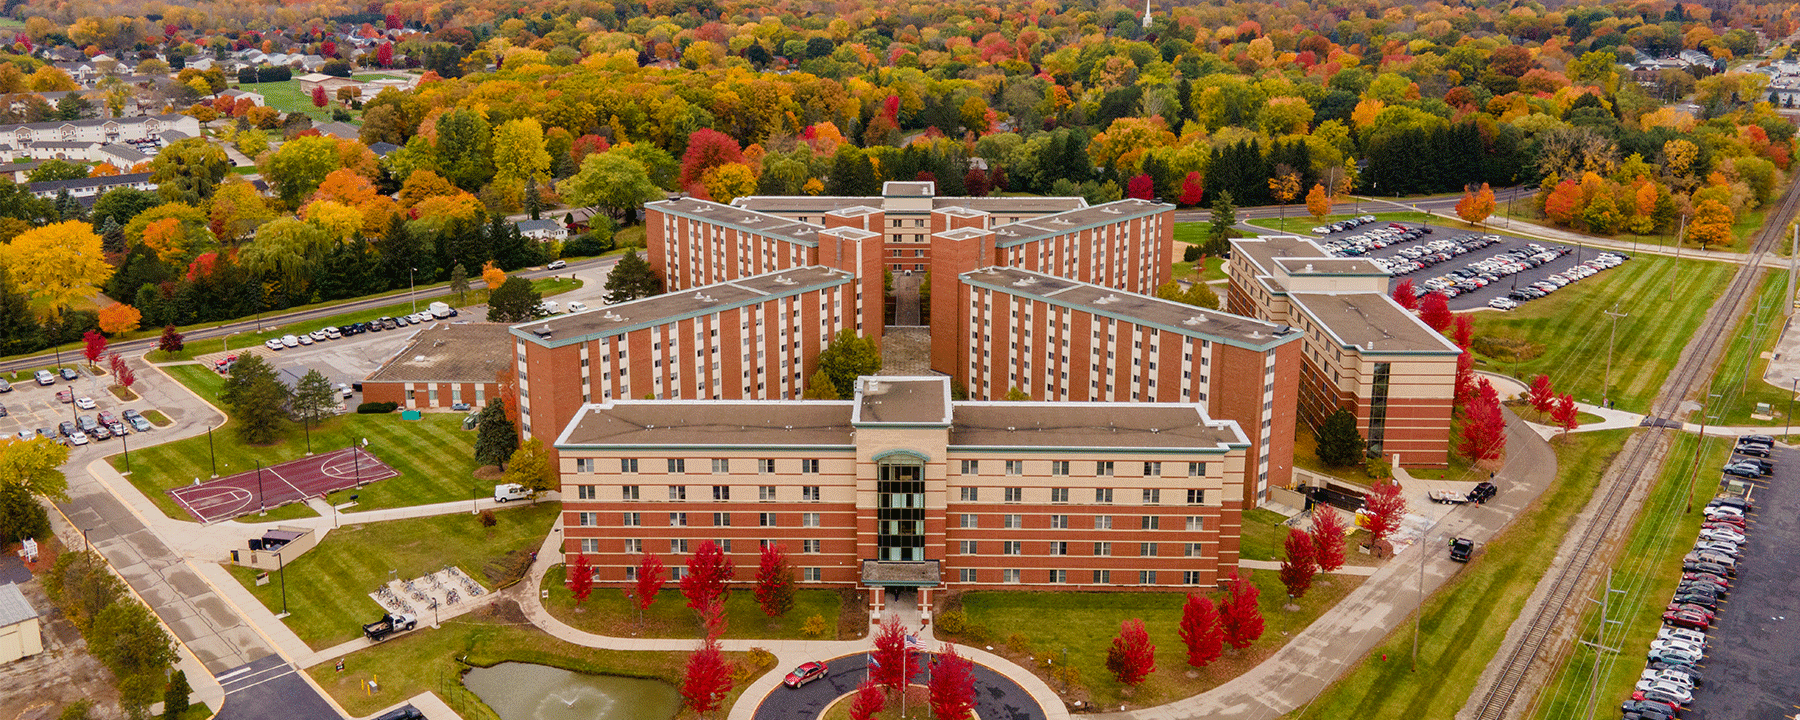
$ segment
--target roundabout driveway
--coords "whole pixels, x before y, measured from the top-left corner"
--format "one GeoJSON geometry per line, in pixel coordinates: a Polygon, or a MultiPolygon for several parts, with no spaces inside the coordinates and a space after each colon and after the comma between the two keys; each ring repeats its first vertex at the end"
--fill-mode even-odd
{"type": "MultiPolygon", "coordinates": [[[[779,686],[757,707],[753,720],[815,720],[838,698],[853,693],[868,675],[868,653],[860,653],[831,659],[828,663],[830,671],[825,677],[796,689],[779,686]]],[[[1045,712],[1019,684],[978,663],[973,666],[977,702],[976,713],[983,720],[1045,720],[1045,712]]],[[[912,680],[915,684],[925,684],[926,673],[921,669],[912,680]]],[[[792,668],[777,668],[783,673],[792,668]]],[[[921,667],[927,659],[921,658],[921,667]]]]}

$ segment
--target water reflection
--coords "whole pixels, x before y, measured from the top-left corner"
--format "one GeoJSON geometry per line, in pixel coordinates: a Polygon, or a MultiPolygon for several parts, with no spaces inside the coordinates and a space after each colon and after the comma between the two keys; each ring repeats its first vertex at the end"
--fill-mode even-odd
{"type": "Polygon", "coordinates": [[[475,668],[464,676],[464,684],[504,720],[658,720],[675,717],[682,700],[675,688],[655,680],[584,674],[536,664],[508,662],[489,668],[475,668]]]}

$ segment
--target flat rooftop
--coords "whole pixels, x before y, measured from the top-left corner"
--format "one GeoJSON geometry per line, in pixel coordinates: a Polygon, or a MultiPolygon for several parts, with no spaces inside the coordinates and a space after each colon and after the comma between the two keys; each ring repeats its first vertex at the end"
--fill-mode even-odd
{"type": "Polygon", "coordinates": [[[822,266],[797,268],[669,293],[565,315],[559,315],[510,326],[511,335],[548,347],[555,347],[598,337],[608,337],[638,329],[758,303],[771,298],[796,295],[813,290],[846,284],[853,280],[851,273],[822,266]]]}
{"type": "Polygon", "coordinates": [[[604,404],[589,404],[582,407],[556,441],[557,448],[592,446],[848,446],[853,445],[852,401],[693,401],[618,400],[604,404]]]}
{"type": "Polygon", "coordinates": [[[989,403],[968,402],[955,404],[949,442],[951,446],[990,447],[1112,448],[1179,449],[1200,452],[1226,452],[1233,446],[1248,446],[1248,441],[1234,422],[1210,420],[1197,405],[1131,403],[989,403]]]}
{"type": "Polygon", "coordinates": [[[1029,219],[995,227],[997,247],[1006,247],[1047,237],[1053,237],[1083,229],[1173,210],[1173,205],[1133,198],[1029,219]]]}
{"type": "Polygon", "coordinates": [[[1231,240],[1231,244],[1234,252],[1240,252],[1258,268],[1260,274],[1273,274],[1277,268],[1276,261],[1283,258],[1329,259],[1334,257],[1310,240],[1294,236],[1261,236],[1261,237],[1231,240]]]}
{"type": "Polygon", "coordinates": [[[950,385],[948,376],[928,377],[863,376],[857,379],[856,408],[852,423],[859,426],[870,424],[924,424],[947,425],[952,421],[950,407],[950,385]]]}
{"type": "Polygon", "coordinates": [[[1332,257],[1320,258],[1282,257],[1272,260],[1275,264],[1290,276],[1378,276],[1386,279],[1389,274],[1365,258],[1344,258],[1332,257]]]}
{"type": "Polygon", "coordinates": [[[1460,355],[1462,350],[1381,293],[1315,293],[1295,292],[1288,295],[1290,302],[1298,306],[1309,316],[1315,319],[1343,346],[1352,346],[1364,352],[1460,355]]]}
{"type": "Polygon", "coordinates": [[[1099,315],[1157,327],[1164,331],[1260,350],[1301,338],[1300,332],[1277,333],[1285,327],[1228,313],[1010,267],[988,267],[961,275],[960,279],[969,284],[1099,315]]]}
{"type": "MultiPolygon", "coordinates": [[[[817,214],[860,207],[879,209],[883,203],[883,198],[878,196],[747,196],[734,199],[730,206],[759,212],[792,214],[796,213],[817,214]]],[[[933,200],[933,209],[962,208],[993,213],[1060,213],[1088,207],[1086,201],[1079,197],[977,197],[935,196],[933,200]]]]}
{"type": "Polygon", "coordinates": [[[648,202],[644,207],[671,214],[728,226],[744,231],[810,246],[817,246],[815,234],[824,226],[815,224],[799,222],[757,210],[692,198],[648,202]]]}
{"type": "Polygon", "coordinates": [[[498,374],[512,368],[511,337],[508,325],[482,322],[456,323],[438,321],[418,330],[401,350],[391,357],[366,378],[364,382],[449,382],[494,383],[498,374]]]}

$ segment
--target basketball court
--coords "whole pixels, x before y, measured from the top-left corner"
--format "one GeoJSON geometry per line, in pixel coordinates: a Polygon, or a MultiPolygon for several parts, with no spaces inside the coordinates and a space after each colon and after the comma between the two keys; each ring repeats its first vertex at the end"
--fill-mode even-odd
{"type": "Polygon", "coordinates": [[[362,448],[351,448],[320,454],[221,478],[204,483],[172,489],[167,491],[178,503],[201,522],[210,524],[264,509],[323,495],[338,490],[398,476],[399,472],[386,465],[362,448]]]}

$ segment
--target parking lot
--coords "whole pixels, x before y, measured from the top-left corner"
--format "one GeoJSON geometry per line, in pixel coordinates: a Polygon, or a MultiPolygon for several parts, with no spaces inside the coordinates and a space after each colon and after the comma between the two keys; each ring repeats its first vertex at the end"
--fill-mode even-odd
{"type": "MultiPolygon", "coordinates": [[[[1571,252],[1544,264],[1506,277],[1497,282],[1450,299],[1448,303],[1453,312],[1488,307],[1489,301],[1506,295],[1516,287],[1527,286],[1569,269],[1585,260],[1592,260],[1601,251],[1540,240],[1528,240],[1500,235],[1499,242],[1406,275],[1396,276],[1390,280],[1390,289],[1404,279],[1411,279],[1416,286],[1423,288],[1426,280],[1465,267],[1469,264],[1536,244],[1548,248],[1570,247],[1571,252]]],[[[1415,240],[1401,242],[1368,252],[1362,257],[1379,258],[1396,258],[1402,249],[1440,240],[1480,234],[1475,231],[1450,228],[1439,225],[1423,225],[1433,231],[1415,240]]],[[[1314,239],[1322,243],[1357,235],[1379,227],[1387,227],[1389,222],[1378,222],[1322,236],[1312,235],[1314,239]]],[[[1422,227],[1420,222],[1396,223],[1409,228],[1422,227]]],[[[1605,272],[1581,282],[1590,282],[1604,276],[1605,272]]]]}
{"type": "MultiPolygon", "coordinates": [[[[102,411],[110,411],[116,415],[130,406],[142,411],[150,408],[142,401],[130,403],[120,402],[106,389],[111,379],[104,377],[92,377],[83,372],[81,377],[73,381],[60,381],[50,386],[40,386],[28,375],[11,381],[12,391],[0,394],[0,405],[5,407],[7,415],[0,418],[0,437],[17,437],[20,430],[34,431],[47,428],[54,434],[62,421],[74,421],[81,415],[93,416],[102,411]],[[77,409],[73,403],[62,403],[57,400],[56,394],[63,389],[71,389],[73,397],[87,397],[94,401],[96,407],[92,410],[77,409]]],[[[71,362],[64,365],[74,367],[76,363],[71,362]]],[[[104,444],[112,440],[96,441],[104,444]]]]}
{"type": "Polygon", "coordinates": [[[1682,717],[1712,720],[1740,720],[1790,718],[1800,711],[1800,646],[1800,553],[1793,552],[1800,538],[1800,451],[1777,448],[1774,453],[1775,469],[1773,476],[1754,482],[1756,509],[1751,518],[1739,574],[1732,584],[1729,602],[1721,607],[1719,622],[1708,634],[1710,648],[1703,667],[1705,685],[1694,693],[1694,700],[1682,717]]]}

